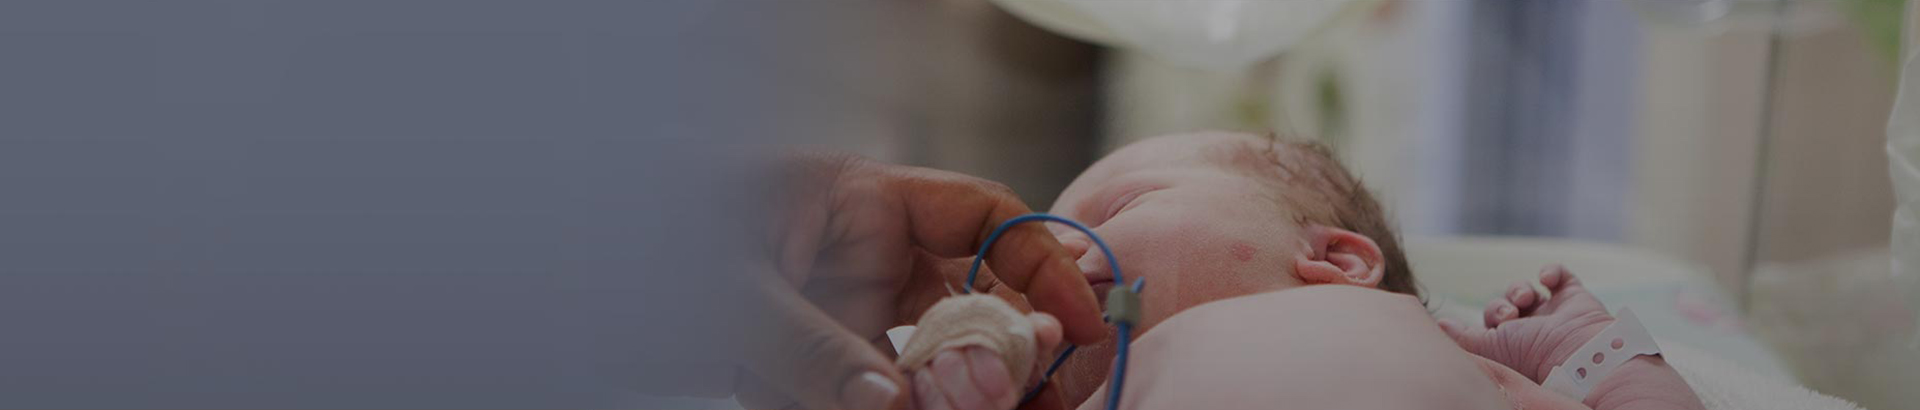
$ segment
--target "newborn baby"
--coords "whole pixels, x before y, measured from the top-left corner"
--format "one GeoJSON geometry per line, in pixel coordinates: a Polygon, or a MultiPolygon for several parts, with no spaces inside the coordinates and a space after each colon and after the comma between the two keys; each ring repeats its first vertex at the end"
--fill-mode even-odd
{"type": "MultiPolygon", "coordinates": [[[[1486,327],[1435,323],[1418,299],[1411,271],[1379,203],[1319,145],[1235,133],[1202,133],[1154,138],[1129,145],[1092,165],[1064,191],[1050,212],[1086,223],[1114,248],[1130,280],[1144,278],[1144,315],[1137,328],[1122,408],[1586,408],[1702,408],[1697,398],[1659,357],[1643,356],[1630,360],[1579,403],[1540,387],[1546,373],[1614,320],[1571,274],[1550,267],[1538,280],[1551,294],[1536,294],[1531,283],[1516,283],[1503,299],[1487,306],[1486,327]]],[[[995,353],[976,346],[943,351],[911,372],[914,405],[923,410],[1009,408],[1038,380],[1012,381],[995,353]]],[[[1078,349],[1029,408],[1104,408],[1104,385],[1115,353],[1111,341],[1078,349]]],[[[1113,284],[1110,267],[1083,234],[1055,226],[1060,242],[1076,254],[1090,284],[1102,298],[1113,284]]],[[[1058,351],[1058,323],[1034,313],[1041,366],[1058,351]]]]}

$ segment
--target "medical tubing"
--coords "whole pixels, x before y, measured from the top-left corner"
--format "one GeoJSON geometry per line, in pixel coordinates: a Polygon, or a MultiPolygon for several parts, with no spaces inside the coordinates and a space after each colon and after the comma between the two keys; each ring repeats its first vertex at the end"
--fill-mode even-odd
{"type": "MultiPolygon", "coordinates": [[[[1077,350],[1077,346],[1070,346],[1059,354],[1049,367],[1044,372],[1040,382],[1029,390],[1018,402],[1023,405],[1036,397],[1047,380],[1050,380],[1068,357],[1077,350]]],[[[1135,294],[1139,293],[1143,288],[1144,282],[1144,278],[1137,278],[1131,288],[1135,294]]],[[[1126,363],[1126,356],[1118,356],[1118,368],[1124,368],[1126,363]]]]}
{"type": "Polygon", "coordinates": [[[1020,404],[1024,404],[1030,401],[1037,396],[1044,386],[1047,380],[1050,380],[1053,375],[1064,362],[1078,347],[1070,345],[1056,357],[1045,371],[1039,383],[1031,388],[1019,401],[1020,404]]]}
{"type": "Polygon", "coordinates": [[[1129,349],[1132,323],[1123,321],[1116,324],[1118,341],[1116,355],[1116,362],[1109,380],[1109,392],[1106,409],[1111,410],[1118,410],[1126,371],[1126,365],[1129,349]]]}
{"type": "Polygon", "coordinates": [[[1124,277],[1113,253],[1106,243],[1089,228],[1082,224],[1065,218],[1049,214],[1039,213],[1032,213],[1010,219],[995,228],[981,245],[971,265],[961,292],[971,294],[973,285],[988,251],[1001,235],[1010,228],[1018,224],[1035,221],[1043,221],[1054,222],[1066,225],[1084,233],[1099,247],[1112,270],[1112,281],[1117,284],[1125,284],[1124,277]]]}
{"type": "MultiPolygon", "coordinates": [[[[1112,272],[1112,282],[1121,286],[1127,286],[1121,269],[1110,247],[1088,227],[1072,220],[1050,214],[1034,213],[1012,218],[997,226],[982,243],[970,268],[962,287],[962,293],[969,294],[988,251],[1004,232],[1018,224],[1038,221],[1064,224],[1086,234],[1102,252],[1112,272]]],[[[1108,320],[1116,326],[1118,340],[1114,368],[1108,384],[1109,393],[1106,408],[1110,410],[1118,409],[1128,360],[1133,318],[1108,316],[1108,320]]],[[[1039,385],[1030,390],[1019,402],[1024,403],[1034,398],[1070,354],[1077,350],[1077,346],[1069,346],[1054,361],[1044,373],[1039,385]]],[[[1131,292],[1137,295],[1144,287],[1144,278],[1136,280],[1131,286],[1131,292]]]]}

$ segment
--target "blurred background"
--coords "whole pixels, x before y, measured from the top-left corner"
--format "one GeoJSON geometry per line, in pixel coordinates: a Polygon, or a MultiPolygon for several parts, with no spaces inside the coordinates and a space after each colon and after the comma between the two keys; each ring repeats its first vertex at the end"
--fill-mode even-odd
{"type": "Polygon", "coordinates": [[[0,285],[0,316],[15,333],[0,358],[10,368],[0,405],[257,407],[293,397],[312,407],[540,407],[713,407],[728,403],[629,396],[576,400],[589,374],[536,362],[473,361],[524,347],[571,352],[550,335],[499,332],[500,321],[563,332],[586,320],[512,314],[546,305],[544,293],[461,295],[441,278],[548,289],[525,273],[664,269],[622,252],[660,240],[660,226],[622,222],[660,203],[630,181],[668,168],[659,141],[769,142],[858,152],[882,160],[954,170],[1006,182],[1038,210],[1103,153],[1142,137],[1205,129],[1232,129],[1324,140],[1383,197],[1406,237],[1416,270],[1443,310],[1469,310],[1544,263],[1567,263],[1613,305],[1631,305],[1660,334],[1776,377],[1878,409],[1920,408],[1915,296],[1893,274],[1889,240],[1895,202],[1886,146],[1907,29],[1920,19],[1903,0],[1319,0],[1219,9],[1156,1],[1203,12],[1199,24],[1143,17],[1181,15],[1106,11],[1088,0],[734,1],[19,1],[0,1],[0,285]],[[402,271],[434,273],[409,284],[316,282],[402,271]],[[343,308],[312,285],[375,291],[343,308]],[[379,313],[379,321],[329,324],[325,308],[379,313]],[[438,320],[458,308],[499,311],[486,323],[438,320]],[[185,288],[176,279],[231,276],[231,289],[185,288]],[[1181,30],[1244,48],[1193,48],[1181,30]],[[393,362],[431,370],[365,374],[366,366],[393,362]],[[293,380],[249,376],[286,365],[303,370],[293,380]],[[114,372],[68,370],[88,359],[113,364],[114,372]],[[410,350],[325,350],[354,345],[411,346],[410,350]],[[158,307],[189,316],[122,315],[158,307]],[[122,343],[67,344],[76,335],[122,343]],[[473,379],[521,368],[530,376],[473,379]],[[485,344],[440,344],[448,334],[485,344]],[[84,390],[120,392],[77,401],[84,390]],[[199,379],[167,378],[191,367],[199,379]],[[313,333],[314,322],[343,333],[313,333]]]}

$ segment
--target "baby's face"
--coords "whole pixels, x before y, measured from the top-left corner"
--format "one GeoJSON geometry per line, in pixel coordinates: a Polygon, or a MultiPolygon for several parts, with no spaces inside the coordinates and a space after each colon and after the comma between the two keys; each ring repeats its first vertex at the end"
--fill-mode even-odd
{"type": "MultiPolygon", "coordinates": [[[[1097,162],[1077,178],[1060,196],[1050,212],[1086,223],[1114,249],[1127,281],[1145,278],[1143,293],[1144,316],[1135,337],[1184,309],[1215,300],[1300,286],[1304,283],[1293,274],[1294,258],[1311,250],[1290,210],[1282,208],[1274,185],[1257,179],[1262,167],[1274,167],[1267,139],[1241,134],[1207,133],[1159,137],[1131,144],[1097,162]]],[[[1058,378],[1059,395],[1070,405],[1086,399],[1105,381],[1115,353],[1111,334],[1107,342],[1083,347],[1069,359],[1058,378]]],[[[1064,245],[1078,253],[1078,262],[1101,299],[1113,285],[1110,266],[1086,236],[1070,228],[1049,224],[1064,245]]]]}
{"type": "MultiPolygon", "coordinates": [[[[1146,282],[1142,295],[1145,309],[1141,333],[1183,309],[1216,300],[1302,285],[1291,272],[1294,258],[1310,249],[1292,215],[1276,198],[1287,193],[1269,181],[1274,157],[1267,139],[1243,134],[1205,133],[1159,137],[1131,144],[1097,162],[1074,181],[1061,195],[1050,212],[1084,222],[1114,249],[1127,282],[1143,277],[1146,282]]],[[[1097,294],[1103,298],[1112,283],[1112,268],[1085,235],[1064,226],[1049,225],[1068,248],[1080,254],[1078,261],[1097,294]]]]}

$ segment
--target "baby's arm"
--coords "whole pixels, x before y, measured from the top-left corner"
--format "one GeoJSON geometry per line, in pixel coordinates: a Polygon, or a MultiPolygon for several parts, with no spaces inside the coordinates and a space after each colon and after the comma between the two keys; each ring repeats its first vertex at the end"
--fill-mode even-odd
{"type": "Polygon", "coordinates": [[[1601,381],[1589,395],[1585,403],[1597,410],[1686,409],[1691,410],[1704,410],[1704,405],[1682,378],[1662,358],[1655,356],[1639,356],[1624,363],[1606,379],[1601,381]]]}
{"type": "MultiPolygon", "coordinates": [[[[1539,283],[1549,290],[1549,296],[1539,295],[1528,281],[1517,282],[1509,288],[1505,297],[1490,303],[1485,312],[1486,327],[1461,325],[1447,321],[1441,323],[1442,328],[1468,351],[1508,367],[1536,383],[1542,382],[1553,367],[1565,362],[1582,345],[1616,320],[1581,284],[1579,280],[1560,266],[1550,266],[1541,272],[1539,283]]],[[[1624,363],[1593,389],[1583,401],[1585,405],[1597,410],[1627,410],[1672,409],[1703,410],[1704,406],[1683,379],[1658,356],[1637,356],[1624,363]]]]}

